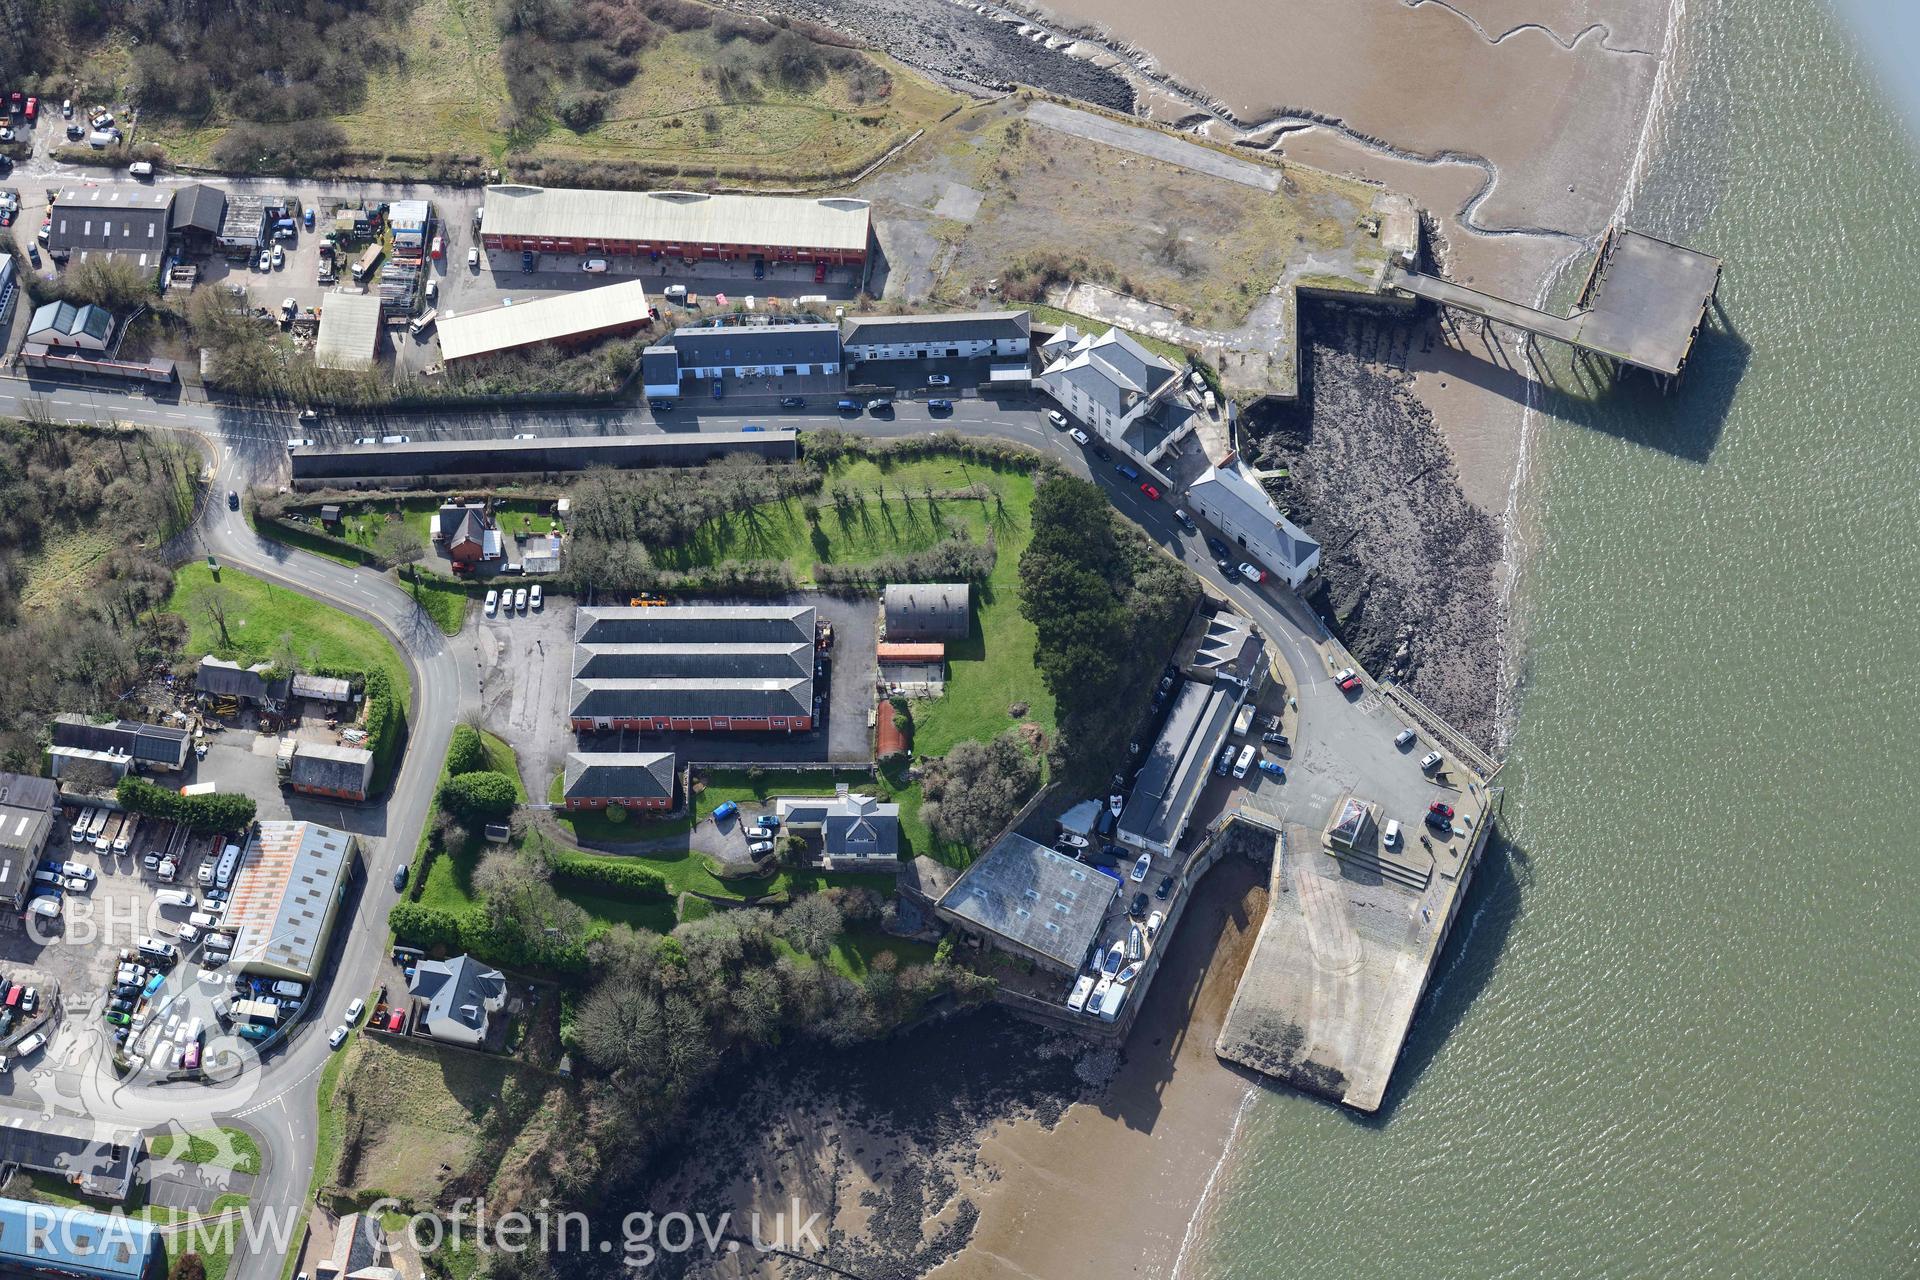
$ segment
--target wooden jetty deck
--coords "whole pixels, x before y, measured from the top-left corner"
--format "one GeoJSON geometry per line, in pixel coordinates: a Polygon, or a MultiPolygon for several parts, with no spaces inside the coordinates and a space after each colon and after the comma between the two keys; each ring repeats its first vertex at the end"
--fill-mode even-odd
{"type": "Polygon", "coordinates": [[[1557,341],[1666,378],[1676,377],[1683,369],[1717,287],[1722,262],[1712,256],[1624,228],[1611,228],[1606,234],[1572,316],[1561,317],[1423,273],[1390,266],[1384,281],[1385,286],[1502,324],[1557,341]]]}

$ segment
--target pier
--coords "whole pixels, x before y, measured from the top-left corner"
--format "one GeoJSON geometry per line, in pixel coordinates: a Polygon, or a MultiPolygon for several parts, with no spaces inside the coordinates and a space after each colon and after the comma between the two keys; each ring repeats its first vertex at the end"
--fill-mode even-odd
{"type": "Polygon", "coordinates": [[[1625,228],[1609,228],[1581,290],[1572,316],[1562,317],[1398,265],[1387,268],[1385,286],[1495,323],[1553,340],[1669,380],[1681,374],[1717,289],[1721,266],[1720,259],[1625,228]]]}

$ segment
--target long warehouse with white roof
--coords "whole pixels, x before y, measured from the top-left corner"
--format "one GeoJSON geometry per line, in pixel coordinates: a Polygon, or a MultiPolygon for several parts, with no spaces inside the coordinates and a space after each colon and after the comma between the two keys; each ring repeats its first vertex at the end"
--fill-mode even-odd
{"type": "Polygon", "coordinates": [[[643,281],[631,280],[580,291],[457,314],[443,312],[438,319],[439,342],[443,358],[449,363],[548,343],[569,344],[638,331],[651,323],[651,311],[643,281]]]}
{"type": "Polygon", "coordinates": [[[857,266],[865,262],[871,234],[869,202],[855,198],[557,189],[518,184],[497,184],[486,188],[481,237],[488,251],[594,254],[716,260],[761,258],[857,266]]]}

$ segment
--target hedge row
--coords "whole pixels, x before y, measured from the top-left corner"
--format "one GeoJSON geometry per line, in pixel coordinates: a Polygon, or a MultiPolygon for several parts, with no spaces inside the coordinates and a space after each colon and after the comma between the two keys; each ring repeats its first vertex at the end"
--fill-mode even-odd
{"type": "Polygon", "coordinates": [[[243,795],[214,793],[205,795],[185,796],[129,774],[120,781],[116,790],[116,800],[128,811],[165,820],[184,822],[196,833],[233,832],[247,827],[256,817],[255,801],[243,795]]]}
{"type": "Polygon", "coordinates": [[[557,851],[550,854],[548,860],[554,883],[575,886],[638,902],[665,901],[672,895],[664,875],[655,869],[635,863],[608,862],[557,851]]]}

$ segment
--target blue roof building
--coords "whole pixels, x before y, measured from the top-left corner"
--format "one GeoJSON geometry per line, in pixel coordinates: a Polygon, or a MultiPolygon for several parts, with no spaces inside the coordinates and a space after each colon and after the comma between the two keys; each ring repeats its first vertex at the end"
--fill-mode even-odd
{"type": "Polygon", "coordinates": [[[34,1274],[98,1277],[102,1280],[143,1280],[161,1275],[166,1269],[160,1234],[155,1226],[129,1217],[0,1198],[0,1268],[34,1274]]]}

